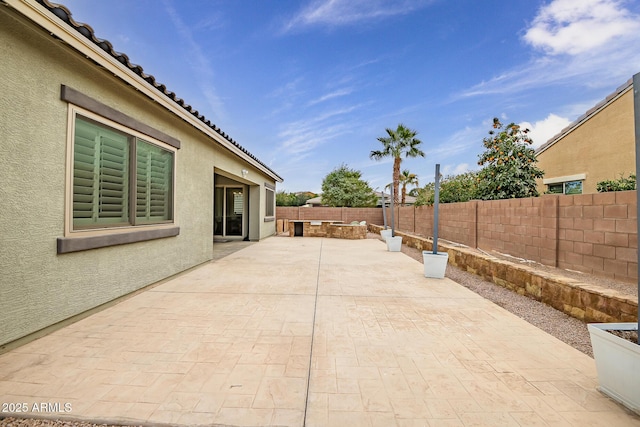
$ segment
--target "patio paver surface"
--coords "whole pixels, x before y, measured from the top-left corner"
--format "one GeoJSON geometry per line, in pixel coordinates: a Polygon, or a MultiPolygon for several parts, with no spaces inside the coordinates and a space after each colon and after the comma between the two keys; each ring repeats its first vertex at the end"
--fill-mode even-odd
{"type": "Polygon", "coordinates": [[[265,240],[186,273],[13,351],[0,355],[0,403],[26,403],[32,415],[33,404],[50,403],[47,411],[35,415],[116,422],[160,423],[188,425],[379,426],[640,426],[640,419],[598,392],[594,360],[452,281],[424,278],[422,264],[401,253],[389,253],[382,241],[276,237],[265,240]],[[69,403],[71,411],[50,412],[69,403]]]}

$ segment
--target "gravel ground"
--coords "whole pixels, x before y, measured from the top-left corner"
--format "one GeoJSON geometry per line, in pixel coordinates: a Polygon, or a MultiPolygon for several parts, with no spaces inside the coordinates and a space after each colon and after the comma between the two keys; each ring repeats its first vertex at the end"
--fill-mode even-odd
{"type": "MultiPolygon", "coordinates": [[[[481,296],[486,299],[491,301],[589,356],[593,357],[589,334],[585,323],[542,303],[508,290],[448,264],[446,272],[447,277],[481,296]]],[[[0,427],[122,427],[122,425],[106,424],[96,424],[88,422],[39,419],[4,418],[0,420],[0,427]]],[[[577,272],[566,272],[568,276],[598,284],[632,295],[637,295],[637,288],[629,284],[616,282],[590,276],[577,272]]],[[[422,252],[402,244],[402,252],[422,263],[422,252]]],[[[533,265],[529,261],[513,258],[499,254],[490,254],[517,262],[533,265]]],[[[550,272],[551,268],[535,263],[534,267],[549,270],[550,272]]],[[[378,234],[368,233],[368,238],[380,239],[378,234]]]]}

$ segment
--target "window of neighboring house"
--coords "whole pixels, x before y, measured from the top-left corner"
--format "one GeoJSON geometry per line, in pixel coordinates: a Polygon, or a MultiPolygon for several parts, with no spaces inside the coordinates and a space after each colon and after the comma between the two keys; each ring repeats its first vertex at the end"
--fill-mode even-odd
{"type": "Polygon", "coordinates": [[[548,193],[555,194],[565,194],[569,195],[574,194],[582,194],[582,181],[567,181],[569,182],[556,183],[552,184],[548,184],[548,193]]]}
{"type": "Polygon", "coordinates": [[[265,219],[272,219],[275,215],[275,189],[270,186],[265,186],[265,219]]]}
{"type": "Polygon", "coordinates": [[[165,223],[171,223],[173,219],[173,191],[174,151],[142,138],[133,131],[129,132],[121,126],[113,127],[94,119],[78,114],[74,114],[73,160],[72,221],[73,230],[80,230],[165,223]]]}

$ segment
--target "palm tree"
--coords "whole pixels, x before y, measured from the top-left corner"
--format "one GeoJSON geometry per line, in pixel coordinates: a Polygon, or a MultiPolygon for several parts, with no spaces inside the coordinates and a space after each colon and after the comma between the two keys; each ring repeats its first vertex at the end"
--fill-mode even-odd
{"type": "Polygon", "coordinates": [[[418,132],[408,128],[401,123],[395,130],[388,128],[386,130],[388,136],[376,138],[383,144],[383,150],[372,150],[369,158],[380,160],[387,157],[391,157],[394,159],[393,166],[393,177],[394,203],[398,204],[398,189],[399,183],[400,169],[403,153],[406,158],[413,157],[424,157],[425,154],[419,147],[422,142],[415,137],[418,132]]]}
{"type": "Polygon", "coordinates": [[[418,177],[416,174],[412,173],[407,169],[402,171],[399,177],[399,181],[402,185],[401,196],[401,205],[404,206],[406,199],[406,189],[407,185],[419,186],[418,177]]]}

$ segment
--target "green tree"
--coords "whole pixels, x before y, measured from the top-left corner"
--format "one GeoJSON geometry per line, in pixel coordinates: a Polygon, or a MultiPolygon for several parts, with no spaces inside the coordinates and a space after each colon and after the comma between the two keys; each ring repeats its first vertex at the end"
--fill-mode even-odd
{"type": "Polygon", "coordinates": [[[421,190],[421,188],[420,187],[416,187],[412,189],[407,193],[409,196],[416,197],[418,196],[421,190]]]}
{"type": "Polygon", "coordinates": [[[634,190],[636,189],[636,174],[630,174],[628,178],[625,178],[623,174],[618,180],[607,180],[601,181],[596,184],[597,191],[600,192],[623,191],[634,190]]]}
{"type": "Polygon", "coordinates": [[[419,186],[418,177],[416,174],[412,173],[407,169],[402,171],[399,177],[399,181],[402,187],[401,194],[401,203],[404,207],[406,200],[406,196],[407,192],[406,189],[407,185],[412,185],[419,186]]]}
{"type": "Polygon", "coordinates": [[[390,128],[386,129],[387,136],[377,138],[377,140],[383,144],[383,150],[374,150],[370,152],[370,159],[379,160],[389,157],[393,158],[393,177],[394,203],[398,205],[399,197],[398,191],[400,176],[400,168],[403,154],[407,158],[424,157],[425,153],[419,148],[422,141],[416,138],[418,132],[408,128],[404,124],[399,124],[395,130],[390,128]]]}
{"type": "Polygon", "coordinates": [[[283,190],[281,190],[276,193],[276,206],[294,206],[295,197],[292,193],[288,193],[283,190]]]}
{"type": "MultiPolygon", "coordinates": [[[[440,180],[440,203],[446,203],[465,202],[476,198],[478,171],[473,171],[455,175],[449,175],[440,180]]],[[[431,182],[424,187],[419,189],[417,193],[416,205],[433,205],[435,196],[435,183],[431,182]]]]}
{"type": "Polygon", "coordinates": [[[360,171],[350,168],[344,164],[336,168],[325,177],[322,184],[322,203],[328,206],[337,207],[369,207],[376,206],[377,202],[377,197],[372,189],[366,181],[362,180],[362,175],[360,171]]]}
{"type": "Polygon", "coordinates": [[[445,203],[465,202],[476,198],[477,186],[477,179],[480,172],[474,171],[451,176],[447,176],[441,181],[440,194],[440,202],[445,203]]]}
{"type": "Polygon", "coordinates": [[[317,197],[317,194],[310,192],[306,191],[308,192],[298,192],[294,194],[296,202],[295,206],[301,206],[305,205],[308,200],[312,198],[317,197]]]}
{"type": "Polygon", "coordinates": [[[315,194],[310,192],[306,192],[288,193],[282,190],[276,193],[276,206],[301,206],[305,204],[307,200],[316,196],[315,194]]]}
{"type": "Polygon", "coordinates": [[[413,206],[428,206],[433,205],[434,201],[435,188],[435,184],[432,182],[425,185],[424,187],[416,189],[415,195],[416,199],[413,206]]]}
{"type": "Polygon", "coordinates": [[[478,165],[483,166],[477,178],[477,198],[484,200],[533,197],[538,196],[535,178],[543,178],[544,172],[538,168],[534,149],[530,147],[532,140],[527,136],[529,129],[520,130],[520,126],[512,123],[504,127],[497,117],[493,119],[493,129],[489,133],[490,137],[484,138],[483,143],[486,150],[479,157],[478,165]]]}

